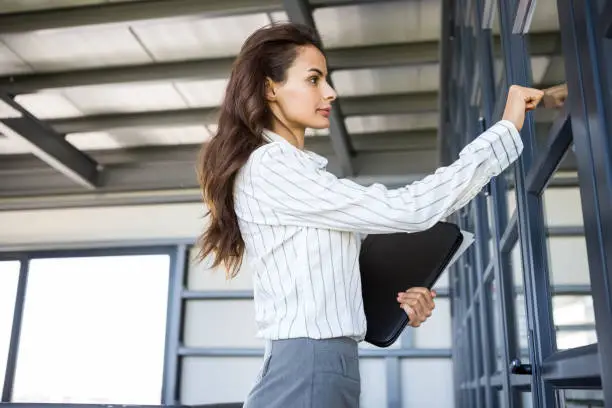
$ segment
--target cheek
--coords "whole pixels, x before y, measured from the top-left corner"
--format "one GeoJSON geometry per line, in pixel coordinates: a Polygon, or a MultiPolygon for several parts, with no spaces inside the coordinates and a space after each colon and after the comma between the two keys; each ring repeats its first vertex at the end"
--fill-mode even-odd
{"type": "Polygon", "coordinates": [[[285,114],[288,119],[305,119],[316,114],[316,110],[319,99],[316,88],[309,88],[305,86],[303,87],[294,87],[286,90],[283,99],[282,107],[285,114]]]}

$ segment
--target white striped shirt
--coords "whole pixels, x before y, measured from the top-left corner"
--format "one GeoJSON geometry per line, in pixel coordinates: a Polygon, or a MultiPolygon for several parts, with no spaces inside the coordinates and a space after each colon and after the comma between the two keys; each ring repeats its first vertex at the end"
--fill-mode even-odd
{"type": "Polygon", "coordinates": [[[358,233],[370,234],[417,231],[427,229],[468,203],[488,182],[515,161],[524,147],[516,127],[509,121],[500,121],[465,147],[460,153],[458,160],[422,180],[398,189],[388,189],[380,183],[365,187],[345,179],[339,179],[325,170],[327,160],[317,154],[296,148],[279,135],[267,130],[263,134],[269,142],[254,151],[237,176],[235,187],[235,209],[246,248],[244,260],[253,272],[254,300],[258,337],[269,339],[306,337],[319,339],[346,336],[361,341],[366,334],[366,322],[363,308],[358,258],[361,242],[358,233]]]}

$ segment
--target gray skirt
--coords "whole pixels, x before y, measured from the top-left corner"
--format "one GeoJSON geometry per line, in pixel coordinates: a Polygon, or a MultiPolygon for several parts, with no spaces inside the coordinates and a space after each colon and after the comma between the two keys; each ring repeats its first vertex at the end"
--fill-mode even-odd
{"type": "Polygon", "coordinates": [[[318,340],[306,338],[275,340],[267,342],[263,365],[255,384],[248,396],[243,408],[358,408],[360,397],[360,378],[357,342],[349,338],[339,338],[318,340]]]}

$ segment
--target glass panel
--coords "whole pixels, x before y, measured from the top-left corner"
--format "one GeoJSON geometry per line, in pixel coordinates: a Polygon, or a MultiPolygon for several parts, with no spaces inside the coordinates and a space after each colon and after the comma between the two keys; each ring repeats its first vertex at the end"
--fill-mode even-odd
{"type": "Polygon", "coordinates": [[[589,408],[604,407],[604,396],[602,390],[591,390],[569,389],[570,390],[560,389],[556,390],[557,398],[557,407],[562,408],[589,408]]]}
{"type": "MultiPolygon", "coordinates": [[[[451,359],[408,359],[401,362],[402,393],[403,407],[450,407],[454,405],[453,369],[451,359]],[[433,377],[437,380],[432,381],[433,377]]],[[[371,407],[382,407],[387,405],[379,403],[371,405],[371,407]]]]}
{"type": "Polygon", "coordinates": [[[556,339],[557,349],[564,349],[582,346],[597,342],[594,326],[594,317],[586,242],[583,230],[583,221],[580,191],[578,186],[572,187],[556,187],[550,184],[543,193],[543,203],[546,225],[548,232],[547,244],[549,268],[549,278],[551,282],[553,296],[552,300],[553,312],[553,320],[557,334],[556,339]],[[561,292],[568,294],[568,290],[571,296],[558,294],[561,292]]]}
{"type": "MultiPolygon", "coordinates": [[[[386,361],[379,359],[360,359],[359,363],[360,369],[361,389],[360,402],[359,406],[362,408],[388,407],[387,396],[387,386],[388,386],[386,361]]],[[[403,382],[400,386],[403,390],[412,379],[399,375],[403,382]]],[[[445,385],[452,388],[452,383],[445,385]]],[[[400,365],[400,370],[403,368],[400,365]]]]}
{"type": "Polygon", "coordinates": [[[0,385],[4,384],[4,379],[12,329],[13,318],[20,267],[20,261],[2,261],[0,264],[0,333],[3,333],[0,336],[0,385]]]}
{"type": "Polygon", "coordinates": [[[523,276],[521,253],[519,242],[516,243],[511,252],[511,257],[510,262],[512,266],[514,285],[515,327],[518,340],[518,345],[521,351],[520,356],[522,362],[525,363],[529,362],[528,343],[528,339],[527,334],[528,330],[528,326],[526,310],[525,294],[525,288],[523,276]]]}
{"type": "Polygon", "coordinates": [[[505,84],[505,70],[501,43],[500,30],[500,23],[498,7],[495,5],[493,20],[492,34],[493,34],[492,40],[494,64],[493,66],[494,72],[494,83],[496,91],[496,98],[499,97],[501,87],[505,84]]]}
{"type": "Polygon", "coordinates": [[[252,300],[188,300],[185,305],[184,328],[184,345],[188,347],[244,347],[264,348],[263,340],[256,337],[257,329],[255,321],[255,312],[252,300]]]}
{"type": "Polygon", "coordinates": [[[14,402],[160,404],[166,325],[169,267],[169,255],[148,255],[144,256],[118,256],[38,259],[30,261],[28,283],[13,397],[14,402]]]}
{"type": "Polygon", "coordinates": [[[532,19],[531,30],[526,36],[531,59],[530,63],[532,82],[533,86],[545,90],[546,94],[540,107],[533,112],[536,132],[536,144],[540,150],[546,144],[548,133],[552,123],[557,116],[564,103],[567,93],[565,66],[560,46],[554,44],[560,44],[560,37],[556,2],[539,2],[536,7],[532,19]],[[550,49],[555,50],[552,54],[550,49]]]}
{"type": "Polygon", "coordinates": [[[521,392],[521,394],[522,408],[533,408],[532,392],[521,392]]]}
{"type": "Polygon", "coordinates": [[[213,291],[222,290],[252,290],[252,275],[247,266],[243,266],[236,277],[230,280],[226,279],[225,271],[223,267],[211,268],[212,262],[212,258],[208,258],[200,262],[197,261],[198,249],[194,247],[189,251],[189,262],[187,270],[187,289],[197,291],[209,290],[213,291]]]}
{"type": "MultiPolygon", "coordinates": [[[[452,347],[451,321],[450,304],[449,299],[438,298],[435,301],[436,306],[431,317],[419,328],[413,330],[414,342],[414,347],[421,348],[441,348],[448,349],[452,347]]],[[[411,331],[411,328],[406,329],[411,331]]]]}
{"type": "Polygon", "coordinates": [[[504,394],[503,391],[499,390],[497,390],[494,395],[494,406],[497,407],[502,407],[506,405],[504,398],[504,394]]]}
{"type": "Polygon", "coordinates": [[[182,361],[181,367],[180,396],[181,403],[186,406],[193,405],[229,403],[237,403],[245,400],[262,366],[263,356],[261,357],[185,357],[182,361]]]}

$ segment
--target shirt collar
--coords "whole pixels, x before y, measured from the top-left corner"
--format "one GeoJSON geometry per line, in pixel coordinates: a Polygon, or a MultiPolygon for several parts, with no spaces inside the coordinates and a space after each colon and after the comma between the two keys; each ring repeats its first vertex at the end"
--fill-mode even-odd
{"type": "Polygon", "coordinates": [[[305,150],[301,150],[297,148],[284,138],[276,133],[268,129],[263,129],[263,138],[269,142],[278,142],[285,143],[290,146],[294,149],[306,155],[310,159],[320,168],[324,168],[328,165],[328,160],[324,157],[317,154],[311,151],[305,150]]]}

